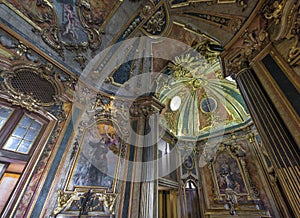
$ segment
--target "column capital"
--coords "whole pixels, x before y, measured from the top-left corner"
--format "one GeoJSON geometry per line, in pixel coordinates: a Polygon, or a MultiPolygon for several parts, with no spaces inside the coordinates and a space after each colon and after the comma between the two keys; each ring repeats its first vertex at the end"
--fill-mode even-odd
{"type": "Polygon", "coordinates": [[[160,113],[165,106],[165,105],[161,103],[158,99],[152,96],[147,96],[143,97],[138,97],[132,104],[129,110],[130,110],[130,115],[133,117],[148,117],[152,115],[153,114],[160,113]]]}
{"type": "Polygon", "coordinates": [[[234,59],[229,63],[227,65],[227,70],[229,75],[234,79],[236,79],[241,73],[246,71],[247,70],[251,69],[249,63],[247,56],[241,55],[234,59]]]}

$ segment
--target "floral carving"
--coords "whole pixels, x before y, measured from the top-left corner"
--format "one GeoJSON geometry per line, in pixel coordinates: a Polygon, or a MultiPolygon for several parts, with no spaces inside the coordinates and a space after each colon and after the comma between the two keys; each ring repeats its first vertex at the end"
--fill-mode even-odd
{"type": "Polygon", "coordinates": [[[149,20],[148,22],[143,25],[145,26],[143,26],[146,31],[151,34],[154,35],[160,34],[164,29],[165,23],[166,25],[165,14],[164,9],[160,9],[162,10],[157,11],[149,20]]]}

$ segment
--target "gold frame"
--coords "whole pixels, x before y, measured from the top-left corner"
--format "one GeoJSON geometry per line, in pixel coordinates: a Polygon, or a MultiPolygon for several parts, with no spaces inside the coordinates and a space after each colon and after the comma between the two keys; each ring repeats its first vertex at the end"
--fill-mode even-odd
{"type": "MultiPolygon", "coordinates": [[[[72,167],[70,171],[68,172],[68,176],[66,182],[64,186],[64,191],[67,192],[78,190],[86,190],[86,191],[90,189],[97,190],[106,190],[109,192],[115,193],[116,190],[117,176],[119,172],[119,166],[121,157],[119,155],[114,171],[114,177],[111,190],[107,187],[103,186],[73,186],[73,190],[69,190],[70,183],[74,173],[82,148],[84,140],[86,136],[87,130],[92,127],[99,124],[108,124],[114,127],[118,127],[118,130],[114,130],[117,132],[121,130],[120,129],[117,123],[114,119],[99,119],[101,120],[97,120],[89,125],[85,127],[84,132],[80,137],[79,149],[77,150],[75,159],[72,163],[72,167]]],[[[120,140],[120,144],[119,151],[120,153],[120,151],[124,145],[124,144],[123,140],[120,140]]]]}
{"type": "Polygon", "coordinates": [[[215,197],[219,200],[224,200],[225,198],[225,194],[221,194],[220,191],[219,184],[218,186],[217,173],[215,168],[215,164],[218,156],[223,153],[227,153],[237,162],[244,184],[247,193],[237,194],[237,196],[249,196],[250,191],[249,193],[250,188],[248,184],[250,184],[248,180],[248,183],[246,180],[245,171],[246,171],[244,167],[241,163],[241,160],[237,157],[229,150],[228,149],[226,150],[218,150],[211,164],[211,170],[213,182],[214,190],[215,197]]]}
{"type": "Polygon", "coordinates": [[[19,99],[20,103],[20,105],[25,106],[27,105],[26,100],[31,101],[27,103],[29,104],[26,108],[26,109],[31,110],[36,106],[48,107],[53,105],[54,103],[55,105],[56,100],[62,93],[62,85],[57,81],[53,77],[45,75],[40,67],[41,66],[37,66],[27,63],[23,62],[25,63],[16,63],[11,69],[3,71],[1,75],[4,79],[4,83],[5,87],[12,98],[16,100],[19,99]],[[18,72],[23,70],[28,70],[41,78],[46,80],[51,84],[53,88],[55,93],[52,97],[54,101],[48,102],[41,102],[33,96],[27,93],[24,93],[15,89],[11,84],[11,79],[15,77],[17,71],[18,72]],[[30,104],[31,102],[32,104],[31,106],[30,104]]]}

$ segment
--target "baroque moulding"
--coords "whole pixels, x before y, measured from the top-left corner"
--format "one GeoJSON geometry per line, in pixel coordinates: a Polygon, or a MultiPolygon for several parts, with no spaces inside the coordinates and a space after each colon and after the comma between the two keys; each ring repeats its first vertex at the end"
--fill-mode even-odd
{"type": "Polygon", "coordinates": [[[37,63],[38,62],[40,61],[40,58],[31,50],[21,41],[19,41],[7,35],[1,31],[0,32],[0,41],[1,45],[13,52],[14,54],[12,58],[14,60],[19,60],[21,59],[26,60],[37,63]]]}
{"type": "Polygon", "coordinates": [[[246,56],[251,58],[252,57],[257,53],[262,50],[265,45],[269,42],[268,33],[263,29],[257,29],[259,28],[255,29],[250,32],[249,31],[247,28],[242,36],[241,35],[242,41],[242,50],[245,55],[246,56]]]}
{"type": "Polygon", "coordinates": [[[234,78],[239,74],[241,70],[249,68],[249,64],[254,56],[261,51],[270,41],[268,32],[263,28],[258,27],[251,30],[247,29],[244,32],[241,36],[239,41],[238,46],[232,48],[230,54],[221,54],[224,63],[226,67],[226,75],[230,75],[234,78]]]}
{"type": "Polygon", "coordinates": [[[151,97],[143,97],[139,99],[138,99],[131,104],[129,109],[129,113],[131,117],[144,117],[149,118],[151,115],[156,114],[160,114],[162,110],[164,107],[165,106],[156,99],[157,98],[151,97]]]}
{"type": "Polygon", "coordinates": [[[300,61],[300,29],[300,2],[295,0],[288,1],[286,0],[282,0],[281,2],[277,1],[270,5],[266,5],[263,10],[265,18],[274,22],[275,33],[273,37],[273,40],[278,43],[284,40],[288,40],[290,46],[288,52],[284,57],[291,66],[295,65],[299,65],[300,61]]]}
{"type": "Polygon", "coordinates": [[[55,51],[64,59],[64,49],[70,50],[76,54],[74,60],[78,62],[83,69],[86,60],[82,53],[86,51],[89,48],[93,50],[97,49],[101,44],[105,19],[109,19],[122,2],[123,1],[115,1],[113,5],[113,9],[103,17],[102,13],[96,13],[100,10],[98,4],[93,1],[80,0],[75,3],[70,3],[74,1],[67,1],[70,2],[61,4],[56,1],[52,1],[44,0],[17,2],[9,0],[3,0],[2,2],[12,9],[16,14],[20,16],[30,24],[33,26],[33,31],[41,35],[42,40],[51,48],[55,51]],[[64,11],[62,16],[59,11],[64,11]],[[65,15],[65,19],[61,17],[65,15]],[[84,38],[81,37],[85,34],[84,38]],[[80,30],[82,33],[79,34],[80,30]]]}
{"type": "MultiPolygon", "coordinates": [[[[78,143],[81,139],[83,135],[86,128],[94,123],[103,122],[108,122],[113,124],[117,133],[124,141],[128,141],[129,135],[129,129],[121,127],[127,127],[129,120],[129,113],[127,108],[129,108],[128,102],[120,99],[115,99],[115,97],[100,92],[96,93],[86,87],[81,87],[83,95],[79,98],[75,96],[75,102],[86,106],[85,111],[86,116],[83,116],[82,120],[80,121],[77,129],[77,133],[76,138],[73,144],[73,151],[71,157],[72,160],[78,150],[78,143]]],[[[125,157],[127,144],[122,142],[120,157],[125,157]]]]}
{"type": "Polygon", "coordinates": [[[178,1],[180,2],[178,4],[177,1],[172,1],[171,3],[171,7],[174,8],[190,6],[195,7],[201,7],[201,4],[206,3],[207,5],[220,4],[236,4],[237,6],[242,8],[242,12],[243,11],[248,7],[247,0],[216,0],[218,1],[210,0],[186,0],[182,1],[178,1]]]}
{"type": "Polygon", "coordinates": [[[58,214],[66,212],[75,212],[79,213],[79,216],[84,215],[88,215],[90,212],[95,213],[101,213],[106,212],[104,213],[114,214],[114,204],[117,197],[117,193],[111,193],[101,192],[93,190],[84,191],[76,190],[73,192],[63,192],[62,190],[58,190],[58,199],[57,206],[53,212],[52,217],[56,217],[58,214]]]}
{"type": "Polygon", "coordinates": [[[168,15],[165,6],[163,6],[157,10],[143,26],[143,29],[146,33],[146,35],[161,35],[164,31],[168,23],[168,15]]]}
{"type": "Polygon", "coordinates": [[[243,18],[238,16],[234,16],[218,13],[220,14],[208,12],[204,11],[203,12],[195,11],[187,11],[183,13],[180,13],[179,15],[196,18],[196,19],[201,20],[205,22],[207,22],[216,26],[219,27],[221,26],[222,28],[223,29],[229,32],[237,32],[240,28],[242,24],[243,20],[243,18]]]}
{"type": "Polygon", "coordinates": [[[47,70],[48,68],[43,65],[39,64],[40,65],[25,63],[15,63],[12,68],[2,72],[1,76],[4,80],[2,84],[2,89],[7,91],[8,100],[14,104],[25,108],[31,111],[35,109],[42,109],[53,105],[57,103],[59,98],[62,94],[62,86],[59,81],[54,78],[53,76],[48,74],[47,70]],[[22,81],[27,82],[22,77],[23,74],[35,75],[35,79],[40,78],[43,82],[43,84],[48,86],[53,93],[51,97],[46,100],[42,95],[34,93],[40,93],[39,90],[35,90],[29,87],[32,82],[29,82],[29,85],[27,87],[24,85],[19,85],[22,81]],[[24,91],[25,89],[34,91],[29,93],[24,91]]]}

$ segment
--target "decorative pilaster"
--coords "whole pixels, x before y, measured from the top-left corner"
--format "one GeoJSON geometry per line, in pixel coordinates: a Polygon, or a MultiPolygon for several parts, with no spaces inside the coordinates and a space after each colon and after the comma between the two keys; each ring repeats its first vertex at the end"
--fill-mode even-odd
{"type": "Polygon", "coordinates": [[[241,61],[240,69],[236,69],[235,79],[253,118],[253,120],[259,132],[264,145],[271,158],[275,168],[275,172],[278,177],[278,184],[282,192],[282,194],[286,202],[286,205],[289,209],[291,214],[286,214],[286,217],[299,217],[300,213],[300,207],[298,203],[300,198],[299,181],[300,176],[299,169],[300,158],[299,157],[299,148],[284,124],[261,85],[254,72],[247,64],[247,60],[243,59],[241,61]]]}

